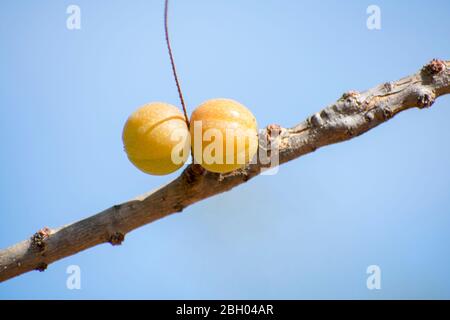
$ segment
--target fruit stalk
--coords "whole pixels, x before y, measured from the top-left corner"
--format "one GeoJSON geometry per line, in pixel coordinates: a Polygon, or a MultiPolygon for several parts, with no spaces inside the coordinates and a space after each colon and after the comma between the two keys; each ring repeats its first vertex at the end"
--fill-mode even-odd
{"type": "Polygon", "coordinates": [[[169,37],[168,24],[168,12],[169,0],[165,0],[164,17],[164,21],[165,37],[170,59],[173,74],[177,88],[185,119],[187,126],[189,130],[190,125],[186,107],[181,88],[177,73],[172,51],[169,37]]]}

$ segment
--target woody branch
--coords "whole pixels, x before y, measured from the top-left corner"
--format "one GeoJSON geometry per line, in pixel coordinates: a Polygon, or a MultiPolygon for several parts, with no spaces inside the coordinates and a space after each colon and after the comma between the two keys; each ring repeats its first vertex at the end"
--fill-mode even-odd
{"type": "MultiPolygon", "coordinates": [[[[190,164],[178,178],[155,191],[143,195],[133,200],[112,207],[80,221],[54,229],[44,227],[28,239],[0,251],[0,282],[33,270],[43,271],[51,263],[99,244],[108,242],[113,245],[121,244],[127,233],[137,228],[174,213],[182,211],[187,206],[231,189],[260,174],[266,166],[260,158],[256,163],[249,164],[243,169],[224,175],[206,171],[197,164],[190,164]]],[[[261,132],[261,136],[276,139],[280,164],[293,160],[324,146],[352,139],[387,121],[400,112],[412,108],[426,108],[431,106],[438,97],[450,93],[450,61],[433,60],[415,74],[394,82],[384,83],[362,93],[351,91],[344,94],[339,100],[292,128],[287,129],[276,125],[271,125],[261,132]]],[[[266,148],[261,144],[259,149],[266,148]]]]}

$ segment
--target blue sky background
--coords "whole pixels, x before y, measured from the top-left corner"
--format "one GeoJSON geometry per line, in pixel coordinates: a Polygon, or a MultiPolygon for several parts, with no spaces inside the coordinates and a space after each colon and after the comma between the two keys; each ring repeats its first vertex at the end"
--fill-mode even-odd
{"type": "MultiPolygon", "coordinates": [[[[237,189],[192,206],[182,212],[129,233],[123,246],[102,245],[50,265],[46,273],[33,272],[0,284],[0,299],[163,298],[369,298],[450,298],[450,232],[450,125],[450,97],[441,97],[431,109],[407,111],[386,124],[350,142],[327,147],[282,167],[276,176],[260,176],[237,189]],[[382,269],[381,290],[366,289],[366,266],[377,264],[382,269]],[[81,266],[81,290],[66,289],[66,268],[70,265],[81,266]]],[[[83,218],[166,183],[179,173],[161,177],[148,176],[133,168],[122,149],[121,130],[128,115],[140,105],[156,100],[179,105],[164,41],[163,26],[163,1],[124,1],[99,0],[55,1],[9,0],[0,3],[0,189],[0,248],[25,239],[44,226],[56,227],[83,218]],[[66,7],[72,3],[81,6],[81,30],[70,31],[66,27],[66,7]]],[[[172,45],[189,111],[208,98],[223,97],[236,99],[252,109],[261,127],[273,123],[291,127],[338,98],[349,89],[361,90],[414,73],[431,58],[450,59],[450,3],[446,1],[344,1],[172,0],[170,16],[172,45]],[[366,29],[366,7],[372,3],[381,7],[382,29],[374,32],[366,29]]]]}

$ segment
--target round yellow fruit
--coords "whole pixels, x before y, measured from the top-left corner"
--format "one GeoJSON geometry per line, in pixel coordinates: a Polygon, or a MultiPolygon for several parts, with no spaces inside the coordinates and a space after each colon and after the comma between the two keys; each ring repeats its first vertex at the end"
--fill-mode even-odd
{"type": "Polygon", "coordinates": [[[189,133],[183,113],[179,109],[172,105],[159,102],[144,105],[135,111],[128,119],[124,127],[122,137],[125,151],[129,159],[137,168],[146,173],[154,175],[165,175],[173,172],[180,168],[186,161],[189,155],[190,149],[190,142],[189,133]]]}
{"type": "Polygon", "coordinates": [[[190,125],[191,143],[193,147],[193,155],[196,162],[209,171],[220,173],[226,173],[243,167],[253,158],[257,151],[258,147],[258,138],[257,123],[255,118],[251,112],[243,105],[233,100],[227,99],[213,99],[205,102],[195,109],[191,116],[190,125]]]}

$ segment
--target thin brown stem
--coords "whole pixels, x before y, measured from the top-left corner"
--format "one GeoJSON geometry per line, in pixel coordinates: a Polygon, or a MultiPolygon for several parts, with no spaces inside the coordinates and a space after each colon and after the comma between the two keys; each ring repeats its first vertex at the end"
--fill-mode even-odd
{"type": "Polygon", "coordinates": [[[190,127],[189,120],[181,88],[177,73],[175,64],[171,47],[170,42],[168,28],[168,10],[169,0],[165,0],[164,19],[165,34],[166,42],[169,54],[172,70],[173,74],[176,84],[179,96],[184,114],[186,123],[188,128],[190,127]]]}

